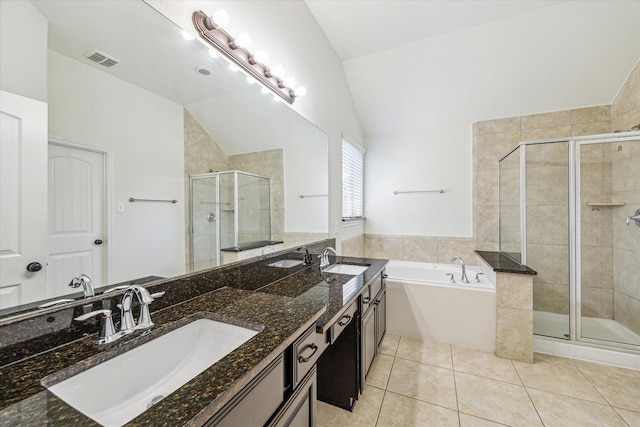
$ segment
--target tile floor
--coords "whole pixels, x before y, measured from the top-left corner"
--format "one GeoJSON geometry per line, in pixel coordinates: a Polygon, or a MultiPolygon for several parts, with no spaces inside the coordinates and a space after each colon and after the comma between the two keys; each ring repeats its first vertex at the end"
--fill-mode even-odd
{"type": "Polygon", "coordinates": [[[423,341],[387,334],[367,378],[367,386],[353,413],[319,402],[317,424],[322,427],[365,427],[458,426],[463,427],[506,426],[559,426],[563,427],[614,426],[640,427],[640,371],[619,368],[536,353],[534,365],[497,358],[491,353],[430,341],[423,341]]]}

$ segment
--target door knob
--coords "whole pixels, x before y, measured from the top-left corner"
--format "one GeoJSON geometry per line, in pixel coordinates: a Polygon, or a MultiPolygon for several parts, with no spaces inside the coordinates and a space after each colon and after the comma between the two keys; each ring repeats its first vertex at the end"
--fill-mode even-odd
{"type": "Polygon", "coordinates": [[[28,272],[37,272],[41,270],[43,265],[37,262],[32,262],[28,264],[26,268],[28,272]]]}
{"type": "Polygon", "coordinates": [[[96,239],[94,242],[95,245],[100,245],[104,242],[100,239],[96,239]]]}

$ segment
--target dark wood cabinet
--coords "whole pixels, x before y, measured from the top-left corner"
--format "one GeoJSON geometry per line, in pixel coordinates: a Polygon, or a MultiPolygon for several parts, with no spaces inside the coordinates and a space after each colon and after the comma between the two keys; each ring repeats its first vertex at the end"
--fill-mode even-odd
{"type": "Polygon", "coordinates": [[[377,341],[376,338],[376,307],[372,306],[364,315],[362,318],[362,333],[361,337],[362,359],[361,369],[362,375],[362,383],[364,381],[376,354],[377,341]]]}
{"type": "Polygon", "coordinates": [[[299,385],[294,393],[285,405],[268,425],[268,427],[314,427],[316,414],[317,388],[317,379],[316,368],[313,367],[299,385]]]}

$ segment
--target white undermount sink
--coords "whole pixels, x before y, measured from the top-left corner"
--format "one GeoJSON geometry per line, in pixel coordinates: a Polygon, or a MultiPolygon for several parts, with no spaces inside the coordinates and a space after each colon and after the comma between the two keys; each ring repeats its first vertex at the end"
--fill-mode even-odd
{"type": "Polygon", "coordinates": [[[207,319],[198,319],[114,358],[47,388],[71,406],[104,426],[121,426],[139,415],[257,334],[255,330],[207,319]]]}
{"type": "Polygon", "coordinates": [[[268,264],[269,267],[288,268],[289,268],[303,264],[303,261],[299,260],[290,260],[286,259],[288,260],[282,260],[274,262],[270,264],[268,264]]]}
{"type": "Polygon", "coordinates": [[[358,275],[367,270],[368,266],[357,265],[349,264],[334,264],[322,271],[325,272],[337,274],[354,275],[358,275]]]}

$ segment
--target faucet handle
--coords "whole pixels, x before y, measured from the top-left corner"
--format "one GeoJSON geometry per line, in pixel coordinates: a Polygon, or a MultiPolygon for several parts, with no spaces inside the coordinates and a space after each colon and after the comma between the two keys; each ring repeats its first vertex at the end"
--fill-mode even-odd
{"type": "Polygon", "coordinates": [[[480,277],[478,276],[483,275],[485,274],[481,272],[480,272],[476,274],[475,278],[475,282],[480,283],[481,281],[480,282],[480,277]]]}
{"type": "Polygon", "coordinates": [[[161,292],[154,293],[150,295],[154,300],[158,298],[160,298],[164,296],[166,292],[165,291],[161,291],[161,292]]]}
{"type": "Polygon", "coordinates": [[[450,276],[449,284],[450,283],[456,283],[455,279],[454,278],[454,274],[452,273],[446,273],[446,276],[450,276]]]}
{"type": "Polygon", "coordinates": [[[125,335],[120,332],[116,333],[112,318],[112,312],[108,309],[103,309],[90,312],[74,318],[78,321],[83,321],[95,316],[100,315],[102,320],[98,340],[96,340],[96,344],[105,344],[113,342],[125,335]]]}

